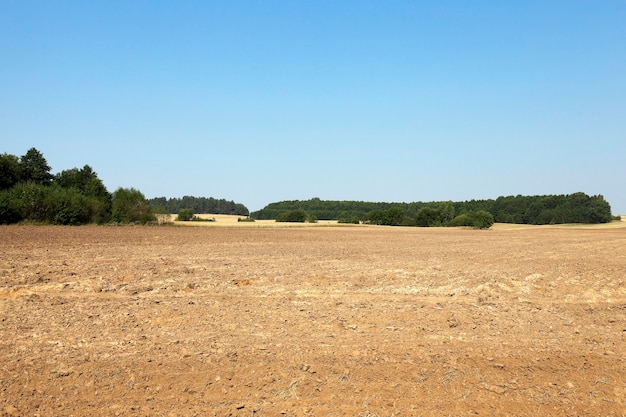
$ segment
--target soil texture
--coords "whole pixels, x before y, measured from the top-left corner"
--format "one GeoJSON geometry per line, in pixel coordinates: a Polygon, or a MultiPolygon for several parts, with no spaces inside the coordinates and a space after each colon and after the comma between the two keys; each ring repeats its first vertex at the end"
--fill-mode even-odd
{"type": "Polygon", "coordinates": [[[4,226],[0,228],[0,416],[490,416],[625,416],[626,410],[626,228],[537,228],[482,231],[440,228],[367,227],[102,227],[4,226]]]}

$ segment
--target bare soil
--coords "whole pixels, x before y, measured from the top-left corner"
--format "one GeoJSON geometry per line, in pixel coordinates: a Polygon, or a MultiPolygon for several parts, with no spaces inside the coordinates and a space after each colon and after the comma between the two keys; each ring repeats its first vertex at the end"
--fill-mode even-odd
{"type": "Polygon", "coordinates": [[[0,226],[0,415],[5,416],[431,416],[626,416],[626,228],[542,228],[475,230],[368,227],[257,227],[66,227],[0,226]]]}

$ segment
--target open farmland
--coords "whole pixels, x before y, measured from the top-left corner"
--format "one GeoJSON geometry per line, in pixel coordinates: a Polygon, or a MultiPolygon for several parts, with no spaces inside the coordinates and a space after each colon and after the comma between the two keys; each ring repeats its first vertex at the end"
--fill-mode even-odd
{"type": "Polygon", "coordinates": [[[141,416],[471,416],[475,415],[546,416],[626,416],[626,227],[559,227],[496,228],[487,231],[355,226],[262,227],[258,221],[246,227],[0,227],[0,416],[65,416],[100,415],[141,416]]]}

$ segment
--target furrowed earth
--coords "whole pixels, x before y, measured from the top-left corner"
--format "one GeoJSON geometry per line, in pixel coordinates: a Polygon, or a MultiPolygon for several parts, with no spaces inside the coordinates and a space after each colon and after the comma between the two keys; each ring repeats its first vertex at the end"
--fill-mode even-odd
{"type": "Polygon", "coordinates": [[[495,227],[491,230],[324,225],[292,227],[263,227],[269,223],[219,227],[222,217],[208,227],[0,226],[0,416],[471,416],[626,416],[626,227],[495,227]]]}

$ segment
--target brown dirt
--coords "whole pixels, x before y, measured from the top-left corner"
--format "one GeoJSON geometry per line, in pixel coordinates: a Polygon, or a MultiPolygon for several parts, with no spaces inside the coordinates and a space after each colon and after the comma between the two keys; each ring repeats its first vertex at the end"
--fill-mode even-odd
{"type": "Polygon", "coordinates": [[[470,416],[626,416],[626,229],[540,228],[489,231],[371,227],[311,227],[269,228],[249,227],[56,227],[0,226],[0,416],[62,416],[105,415],[138,416],[470,416]]]}

